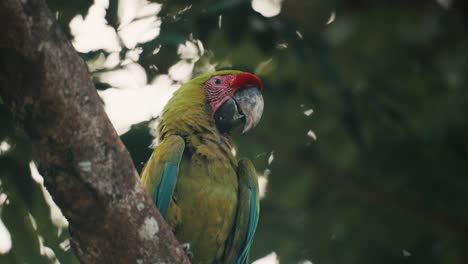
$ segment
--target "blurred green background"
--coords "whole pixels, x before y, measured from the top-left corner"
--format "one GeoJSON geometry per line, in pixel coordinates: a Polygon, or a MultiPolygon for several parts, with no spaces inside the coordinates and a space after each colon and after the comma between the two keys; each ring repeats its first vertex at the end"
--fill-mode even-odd
{"type": "MultiPolygon", "coordinates": [[[[370,1],[256,0],[184,1],[160,1],[160,10],[155,13],[162,29],[152,39],[122,46],[117,52],[98,48],[79,53],[89,66],[101,95],[119,86],[101,77],[103,73],[126,69],[124,59],[131,57],[144,71],[144,86],[160,75],[169,77],[171,85],[181,85],[176,73],[168,74],[176,63],[184,61],[189,77],[211,69],[234,68],[257,73],[264,82],[265,112],[259,126],[250,134],[236,137],[238,155],[251,158],[267,183],[265,195],[261,202],[261,216],[251,255],[252,261],[274,252],[281,263],[348,264],[377,263],[468,263],[468,139],[468,89],[467,85],[468,41],[468,4],[461,0],[415,1],[370,1]],[[197,55],[185,56],[180,50],[180,44],[188,45],[186,41],[194,44],[197,55]],[[276,14],[257,12],[262,1],[272,8],[282,7],[276,14]],[[102,66],[111,53],[118,54],[118,65],[102,66]]],[[[31,146],[27,136],[13,125],[11,114],[0,105],[0,147],[0,192],[6,194],[6,200],[0,199],[1,218],[12,238],[12,249],[0,255],[0,263],[77,263],[66,243],[67,234],[54,224],[40,184],[30,177],[31,146]]],[[[153,116],[133,125],[121,135],[139,172],[150,153],[154,135],[150,128],[157,118],[153,116]]],[[[87,16],[92,0],[49,0],[48,4],[56,15],[61,26],[73,40],[77,37],[68,25],[76,15],[87,16]]],[[[123,1],[110,0],[104,20],[117,31],[121,29],[119,13],[123,1]]],[[[122,105],[123,111],[132,116],[132,106],[122,105]]]]}

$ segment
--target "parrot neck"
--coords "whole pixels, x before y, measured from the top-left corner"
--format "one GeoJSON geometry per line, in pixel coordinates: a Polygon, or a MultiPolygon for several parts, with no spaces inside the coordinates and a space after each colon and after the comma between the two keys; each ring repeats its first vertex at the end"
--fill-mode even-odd
{"type": "Polygon", "coordinates": [[[216,127],[209,104],[207,103],[207,99],[202,86],[192,84],[189,82],[174,93],[174,95],[164,109],[161,118],[159,129],[160,140],[169,135],[178,135],[185,139],[186,149],[193,153],[203,151],[202,155],[210,159],[219,159],[221,156],[227,158],[231,163],[237,167],[237,162],[232,152],[234,145],[229,135],[220,133],[216,127]]]}

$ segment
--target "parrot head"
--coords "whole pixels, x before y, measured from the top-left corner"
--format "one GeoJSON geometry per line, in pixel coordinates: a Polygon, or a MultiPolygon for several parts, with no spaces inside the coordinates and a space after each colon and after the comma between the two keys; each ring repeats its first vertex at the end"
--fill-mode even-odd
{"type": "Polygon", "coordinates": [[[224,70],[204,74],[196,77],[182,85],[174,94],[162,112],[161,120],[159,126],[160,137],[163,138],[168,134],[174,134],[186,136],[199,132],[216,131],[223,134],[227,134],[238,129],[245,133],[255,127],[259,122],[263,113],[264,103],[262,95],[262,85],[260,79],[256,76],[250,73],[234,70],[224,70]]]}
{"type": "Polygon", "coordinates": [[[253,74],[245,72],[233,71],[220,71],[207,76],[208,78],[204,83],[205,94],[218,130],[223,133],[231,131],[241,127],[243,134],[255,127],[259,122],[263,113],[264,103],[262,95],[262,87],[261,80],[253,74]]]}

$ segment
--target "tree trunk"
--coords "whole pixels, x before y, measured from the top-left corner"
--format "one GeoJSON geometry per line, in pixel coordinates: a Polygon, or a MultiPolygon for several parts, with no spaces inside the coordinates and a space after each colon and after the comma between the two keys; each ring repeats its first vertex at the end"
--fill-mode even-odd
{"type": "Polygon", "coordinates": [[[116,133],[104,111],[97,93],[84,64],[56,23],[44,0],[0,0],[0,96],[13,113],[17,122],[31,138],[34,156],[48,189],[70,223],[73,249],[79,259],[85,263],[189,263],[182,249],[140,184],[138,176],[128,152],[116,133]]]}

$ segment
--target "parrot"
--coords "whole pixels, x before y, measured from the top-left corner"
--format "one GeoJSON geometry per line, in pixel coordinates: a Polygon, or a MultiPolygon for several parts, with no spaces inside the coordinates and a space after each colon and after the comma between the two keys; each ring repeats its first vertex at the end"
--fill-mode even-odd
{"type": "Polygon", "coordinates": [[[259,123],[263,112],[264,104],[261,79],[252,73],[235,70],[223,70],[200,75],[182,85],[174,94],[162,111],[157,129],[159,134],[159,143],[144,166],[141,177],[142,184],[175,235],[180,242],[188,245],[192,263],[228,263],[243,264],[248,263],[250,250],[259,219],[259,188],[257,174],[252,162],[245,158],[237,159],[233,151],[236,147],[231,137],[233,133],[245,134],[259,123]]]}

